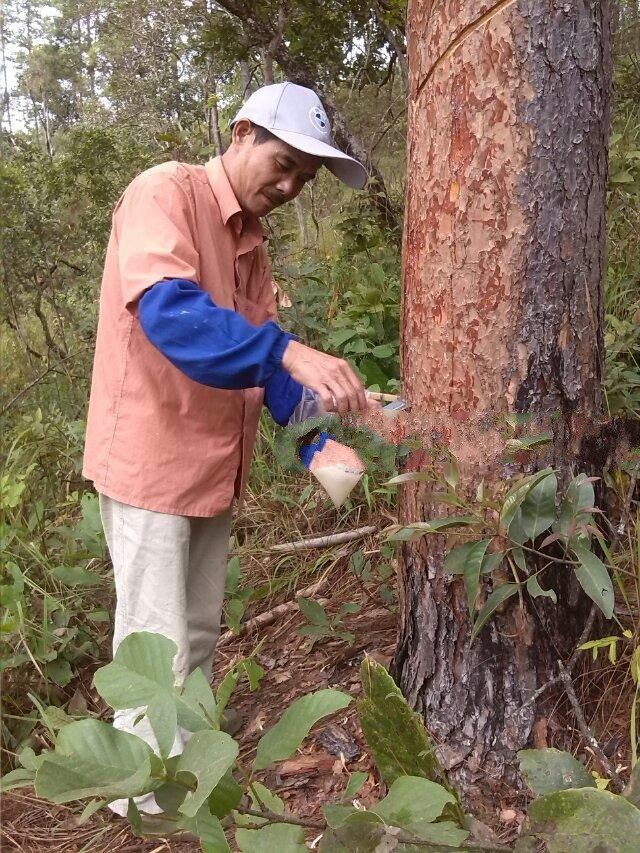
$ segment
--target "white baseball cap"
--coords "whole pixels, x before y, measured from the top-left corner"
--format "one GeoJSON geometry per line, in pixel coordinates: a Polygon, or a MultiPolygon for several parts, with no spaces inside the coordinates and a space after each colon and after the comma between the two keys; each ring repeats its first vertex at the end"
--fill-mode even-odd
{"type": "Polygon", "coordinates": [[[246,119],[268,130],[275,136],[300,151],[323,158],[328,169],[350,187],[360,189],[366,185],[368,174],[363,164],[331,145],[331,127],[320,99],[311,89],[287,82],[260,87],[248,98],[231,123],[231,127],[241,119],[246,119]]]}

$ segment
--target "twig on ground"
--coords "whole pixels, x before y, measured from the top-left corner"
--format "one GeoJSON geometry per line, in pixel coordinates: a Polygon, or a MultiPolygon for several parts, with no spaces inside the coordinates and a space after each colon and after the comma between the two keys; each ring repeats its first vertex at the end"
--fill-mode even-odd
{"type": "MultiPolygon", "coordinates": [[[[248,620],[242,624],[239,633],[235,633],[230,630],[223,633],[218,640],[217,647],[222,646],[249,630],[266,626],[274,622],[277,618],[286,614],[295,609],[297,605],[297,600],[301,597],[310,597],[316,594],[320,590],[326,579],[326,572],[325,575],[313,584],[295,593],[294,599],[283,603],[248,620]]],[[[319,603],[325,605],[329,599],[318,599],[319,603]]]]}
{"type": "MultiPolygon", "coordinates": [[[[248,809],[237,810],[242,814],[261,818],[268,823],[284,823],[312,829],[326,830],[327,826],[326,821],[313,818],[303,818],[288,814],[277,813],[266,807],[263,811],[248,809]]],[[[442,844],[432,844],[419,836],[400,830],[392,830],[393,837],[400,843],[416,845],[423,853],[442,853],[442,844]]],[[[485,844],[473,841],[465,841],[464,848],[477,853],[511,853],[512,847],[506,844],[494,843],[489,847],[485,844]]]]}
{"type": "Polygon", "coordinates": [[[587,742],[590,748],[606,773],[610,778],[620,792],[624,787],[624,783],[612,764],[604,752],[588,725],[576,694],[570,674],[560,661],[558,661],[560,673],[560,677],[572,707],[581,733],[587,742]]]}
{"type": "Polygon", "coordinates": [[[283,543],[269,547],[269,552],[286,553],[296,552],[302,550],[329,547],[333,545],[348,542],[376,532],[377,526],[369,525],[357,529],[313,538],[307,538],[294,542],[283,543]]]}

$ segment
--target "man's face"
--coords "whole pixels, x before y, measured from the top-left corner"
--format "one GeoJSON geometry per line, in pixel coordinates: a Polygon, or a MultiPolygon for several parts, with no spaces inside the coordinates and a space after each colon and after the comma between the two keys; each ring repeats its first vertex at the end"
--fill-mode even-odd
{"type": "Polygon", "coordinates": [[[278,139],[269,140],[259,144],[255,144],[255,130],[250,126],[236,129],[241,132],[234,134],[234,143],[240,145],[240,156],[242,167],[239,171],[239,192],[238,201],[244,211],[258,217],[268,214],[275,208],[295,198],[301,191],[306,182],[313,180],[322,162],[321,158],[301,152],[278,139]]]}

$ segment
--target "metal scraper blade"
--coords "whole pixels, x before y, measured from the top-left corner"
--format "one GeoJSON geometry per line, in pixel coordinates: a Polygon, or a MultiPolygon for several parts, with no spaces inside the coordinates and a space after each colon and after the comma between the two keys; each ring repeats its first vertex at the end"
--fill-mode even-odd
{"type": "Polygon", "coordinates": [[[409,409],[410,407],[409,403],[404,399],[399,397],[383,407],[383,410],[390,411],[399,411],[409,409]]]}

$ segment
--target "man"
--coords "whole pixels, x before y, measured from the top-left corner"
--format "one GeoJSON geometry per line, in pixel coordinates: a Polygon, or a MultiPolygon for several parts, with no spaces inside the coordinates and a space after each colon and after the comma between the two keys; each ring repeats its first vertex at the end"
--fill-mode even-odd
{"type": "MultiPolygon", "coordinates": [[[[83,471],[99,493],[102,519],[113,564],[117,597],[113,647],[131,632],[145,630],[163,633],[178,643],[175,671],[181,681],[198,666],[209,673],[220,625],[232,506],[245,487],[263,399],[280,424],[317,413],[318,406],[342,413],[368,408],[363,385],[347,362],[303,345],[279,327],[260,217],[295,197],[323,164],[351,187],[362,187],[367,179],[365,167],[331,145],[330,126],[320,101],[310,89],[287,83],[264,87],[252,95],[233,121],[231,145],[223,155],[200,167],[170,161],[136,176],[116,205],[105,262],[83,471]]],[[[133,728],[140,709],[116,712],[114,725],[156,743],[145,718],[133,728]]],[[[150,794],[138,806],[146,812],[160,811],[150,794]]],[[[186,733],[178,732],[173,752],[182,751],[186,733]]],[[[126,814],[126,802],[111,804],[115,811],[126,814]]]]}

